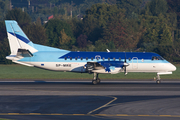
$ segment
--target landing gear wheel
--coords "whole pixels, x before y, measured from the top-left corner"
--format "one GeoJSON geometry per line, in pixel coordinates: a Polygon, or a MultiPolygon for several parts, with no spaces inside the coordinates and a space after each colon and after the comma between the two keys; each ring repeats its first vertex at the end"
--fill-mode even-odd
{"type": "Polygon", "coordinates": [[[162,82],[159,80],[157,80],[156,83],[159,84],[162,82]]]}
{"type": "Polygon", "coordinates": [[[102,81],[98,78],[97,80],[96,80],[98,84],[102,81]]]}
{"type": "Polygon", "coordinates": [[[98,77],[99,74],[98,73],[94,73],[94,78],[93,76],[92,84],[95,85],[100,83],[100,79],[98,77]]]}
{"type": "Polygon", "coordinates": [[[160,75],[157,73],[157,76],[156,83],[159,84],[161,83],[160,75]]]}
{"type": "Polygon", "coordinates": [[[92,84],[95,85],[98,83],[97,80],[92,80],[92,84]]]}

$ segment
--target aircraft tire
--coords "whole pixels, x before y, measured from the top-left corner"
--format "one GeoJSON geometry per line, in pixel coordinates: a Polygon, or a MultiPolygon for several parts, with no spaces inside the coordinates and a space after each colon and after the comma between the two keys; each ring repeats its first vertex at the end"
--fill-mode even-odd
{"type": "Polygon", "coordinates": [[[156,83],[159,84],[162,82],[159,80],[157,80],[156,83]]]}
{"type": "Polygon", "coordinates": [[[96,80],[98,84],[102,81],[98,78],[97,80],[96,80]]]}
{"type": "Polygon", "coordinates": [[[92,84],[95,85],[98,83],[97,80],[92,80],[92,84]]]}

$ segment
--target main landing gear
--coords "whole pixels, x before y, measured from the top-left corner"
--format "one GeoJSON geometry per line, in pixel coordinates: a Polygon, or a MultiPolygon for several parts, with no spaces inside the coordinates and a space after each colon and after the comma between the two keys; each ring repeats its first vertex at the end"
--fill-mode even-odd
{"type": "Polygon", "coordinates": [[[158,73],[157,76],[155,79],[157,84],[160,84],[161,83],[160,76],[158,73]]]}
{"type": "Polygon", "coordinates": [[[93,76],[92,84],[95,85],[100,83],[100,79],[98,77],[98,73],[94,73],[94,78],[93,76]]]}

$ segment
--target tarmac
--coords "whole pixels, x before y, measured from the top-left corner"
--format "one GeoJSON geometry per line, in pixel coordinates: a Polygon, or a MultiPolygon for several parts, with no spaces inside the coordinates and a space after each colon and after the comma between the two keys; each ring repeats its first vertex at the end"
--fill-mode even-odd
{"type": "Polygon", "coordinates": [[[125,120],[153,120],[165,120],[169,119],[178,120],[180,119],[180,81],[176,80],[163,80],[161,84],[156,84],[156,82],[152,80],[137,81],[133,80],[124,81],[116,80],[103,80],[100,84],[96,85],[92,85],[91,80],[24,80],[15,80],[0,80],[0,118],[12,119],[21,120],[60,120],[71,120],[69,119],[78,120],[85,120],[83,119],[92,120],[114,120],[118,119],[125,120]]]}

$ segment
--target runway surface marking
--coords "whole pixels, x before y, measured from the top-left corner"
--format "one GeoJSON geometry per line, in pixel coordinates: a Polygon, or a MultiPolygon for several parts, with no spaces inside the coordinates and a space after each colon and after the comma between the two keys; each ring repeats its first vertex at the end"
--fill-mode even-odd
{"type": "Polygon", "coordinates": [[[111,117],[178,117],[179,119],[180,115],[136,115],[122,114],[113,114],[115,115],[111,114],[67,114],[53,113],[48,114],[44,113],[46,114],[40,113],[0,113],[0,115],[9,115],[13,116],[14,115],[25,116],[29,115],[33,116],[31,115],[38,116],[45,116],[43,115],[52,116],[101,116],[106,117],[104,116],[111,117]]]}
{"type": "Polygon", "coordinates": [[[107,106],[116,100],[117,100],[117,97],[105,96],[102,97],[109,97],[114,98],[114,99],[107,103],[89,112],[86,114],[90,114],[98,110],[107,106]]]}

